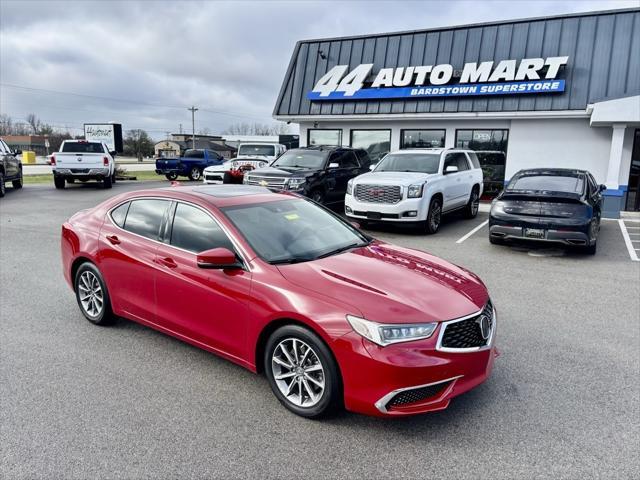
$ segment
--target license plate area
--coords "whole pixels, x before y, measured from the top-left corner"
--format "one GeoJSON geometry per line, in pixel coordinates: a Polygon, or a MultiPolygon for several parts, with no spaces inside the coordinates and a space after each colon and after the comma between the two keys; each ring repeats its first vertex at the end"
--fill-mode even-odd
{"type": "Polygon", "coordinates": [[[381,213],[377,212],[367,212],[367,218],[370,219],[377,220],[381,219],[381,213]]]}
{"type": "Polygon", "coordinates": [[[524,236],[528,238],[544,239],[546,237],[546,233],[544,229],[526,228],[524,230],[524,236]]]}

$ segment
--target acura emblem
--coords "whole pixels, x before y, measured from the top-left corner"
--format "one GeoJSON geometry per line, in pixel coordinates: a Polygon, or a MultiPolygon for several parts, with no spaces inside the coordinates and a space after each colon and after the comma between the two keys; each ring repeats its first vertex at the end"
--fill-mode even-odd
{"type": "Polygon", "coordinates": [[[477,323],[480,328],[480,332],[483,339],[486,340],[489,338],[491,332],[491,328],[489,319],[486,315],[482,314],[477,320],[477,323]]]}

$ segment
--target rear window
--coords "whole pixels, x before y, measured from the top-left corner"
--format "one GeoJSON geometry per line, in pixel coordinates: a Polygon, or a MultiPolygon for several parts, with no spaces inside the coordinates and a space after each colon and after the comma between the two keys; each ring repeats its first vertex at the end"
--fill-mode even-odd
{"type": "Polygon", "coordinates": [[[584,188],[584,181],[583,177],[558,175],[525,175],[516,178],[509,183],[507,190],[523,190],[546,191],[573,193],[582,193],[584,188]]]}
{"type": "Polygon", "coordinates": [[[187,149],[184,155],[184,158],[196,158],[203,159],[204,157],[204,152],[205,151],[201,150],[187,149]]]}
{"type": "Polygon", "coordinates": [[[62,153],[105,153],[102,144],[97,142],[72,142],[74,143],[65,142],[62,147],[62,153]]]}

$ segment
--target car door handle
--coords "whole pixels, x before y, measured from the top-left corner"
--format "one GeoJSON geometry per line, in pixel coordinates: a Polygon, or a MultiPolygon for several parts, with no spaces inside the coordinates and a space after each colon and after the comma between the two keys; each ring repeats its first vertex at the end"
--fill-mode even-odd
{"type": "Polygon", "coordinates": [[[170,257],[166,257],[164,258],[159,258],[155,261],[160,264],[165,266],[169,268],[175,268],[178,266],[176,262],[171,258],[170,257]]]}
{"type": "Polygon", "coordinates": [[[117,245],[121,243],[120,239],[115,235],[107,235],[106,237],[109,242],[114,245],[117,245]]]}

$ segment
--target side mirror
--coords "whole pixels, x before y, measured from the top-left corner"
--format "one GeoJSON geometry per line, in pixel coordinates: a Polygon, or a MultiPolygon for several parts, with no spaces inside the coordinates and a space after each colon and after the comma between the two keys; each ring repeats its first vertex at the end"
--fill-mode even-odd
{"type": "Polygon", "coordinates": [[[17,148],[14,152],[14,155],[20,155],[22,154],[22,150],[18,149],[17,148]]]}
{"type": "Polygon", "coordinates": [[[208,250],[202,252],[197,255],[197,263],[198,267],[206,269],[234,269],[241,268],[241,265],[237,261],[235,253],[226,248],[216,248],[208,250]]]}
{"type": "Polygon", "coordinates": [[[454,165],[450,165],[446,167],[444,173],[445,174],[457,173],[458,171],[458,167],[454,165]]]}
{"type": "Polygon", "coordinates": [[[601,192],[605,191],[607,189],[606,185],[602,184],[600,184],[598,188],[598,191],[601,192]]]}
{"type": "Polygon", "coordinates": [[[339,168],[339,163],[333,162],[329,164],[328,168],[330,169],[334,169],[339,168]]]}
{"type": "Polygon", "coordinates": [[[370,164],[369,169],[371,171],[373,171],[375,169],[376,165],[377,164],[370,164]]]}

